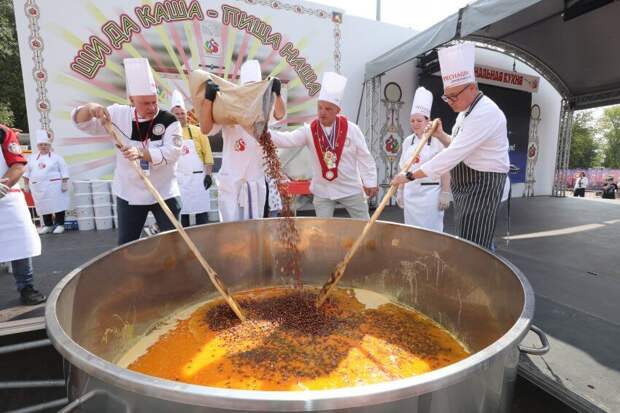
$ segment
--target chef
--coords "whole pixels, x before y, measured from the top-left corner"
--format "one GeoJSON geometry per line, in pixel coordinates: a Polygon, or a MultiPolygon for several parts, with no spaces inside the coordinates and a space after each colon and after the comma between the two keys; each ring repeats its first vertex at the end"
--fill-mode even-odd
{"type": "Polygon", "coordinates": [[[16,134],[12,129],[0,124],[0,147],[2,153],[0,157],[0,262],[11,262],[13,274],[22,304],[27,305],[35,305],[45,301],[46,297],[35,289],[33,285],[32,257],[41,255],[41,242],[30,216],[26,202],[18,183],[26,168],[27,160],[22,154],[21,148],[16,134]]]}
{"type": "Polygon", "coordinates": [[[64,159],[60,155],[53,151],[47,130],[37,130],[35,134],[37,152],[30,156],[24,175],[25,191],[31,191],[38,216],[42,217],[44,225],[39,230],[39,234],[45,234],[49,233],[60,234],[64,232],[65,211],[68,209],[70,200],[68,191],[69,169],[64,159]]]}
{"type": "Polygon", "coordinates": [[[448,147],[432,159],[422,164],[412,172],[397,175],[392,182],[398,184],[426,177],[437,179],[449,170],[451,175],[451,188],[454,200],[456,221],[459,236],[478,244],[487,249],[491,248],[496,222],[496,217],[509,167],[507,128],[505,115],[495,103],[478,90],[474,72],[475,47],[473,43],[460,43],[453,46],[440,49],[438,53],[444,91],[442,98],[458,115],[451,135],[446,134],[440,126],[434,136],[441,140],[448,147]]]}
{"type": "Polygon", "coordinates": [[[364,137],[359,127],[340,114],[342,99],[347,81],[345,77],[333,72],[327,72],[323,75],[317,108],[317,119],[291,132],[271,132],[273,142],[280,147],[300,147],[305,145],[313,155],[313,176],[310,186],[313,197],[313,202],[317,217],[332,217],[336,206],[343,206],[352,218],[361,219],[369,219],[367,198],[378,194],[376,164],[369,151],[364,137]]]}
{"type": "MultiPolygon", "coordinates": [[[[443,173],[438,181],[427,177],[403,184],[399,188],[397,195],[399,205],[404,206],[404,212],[405,223],[437,231],[443,231],[443,224],[444,212],[449,206],[451,198],[450,187],[450,173],[443,173]]],[[[410,116],[410,124],[413,134],[404,139],[399,166],[401,171],[410,159],[417,148],[424,132],[428,126],[433,100],[433,94],[423,87],[419,87],[415,93],[410,116]]],[[[430,160],[444,149],[444,145],[437,139],[430,138],[424,146],[411,167],[411,172],[417,166],[430,160]]]]}
{"type": "Polygon", "coordinates": [[[212,180],[211,175],[214,161],[208,137],[202,134],[199,127],[188,123],[187,113],[183,96],[178,90],[174,90],[171,100],[171,110],[181,125],[183,133],[183,144],[177,168],[177,177],[180,189],[182,202],[181,217],[182,226],[188,227],[190,223],[190,215],[195,213],[196,225],[206,224],[208,220],[208,213],[210,205],[210,198],[207,190],[211,186],[212,180]]]}
{"type": "MultiPolygon", "coordinates": [[[[202,112],[201,127],[203,132],[213,135],[221,130],[223,140],[222,165],[217,175],[219,217],[222,222],[262,218],[264,214],[264,208],[266,200],[266,186],[263,156],[263,151],[257,140],[238,125],[220,125],[214,124],[212,116],[212,104],[216,97],[219,89],[214,83],[208,83],[205,92],[205,101],[202,112]]],[[[262,81],[262,77],[260,63],[256,60],[248,60],[240,67],[240,84],[262,81]]],[[[281,94],[281,83],[278,79],[274,79],[272,89],[276,96],[273,115],[277,121],[285,116],[285,109],[281,94]]]]}
{"type": "Polygon", "coordinates": [[[121,136],[124,144],[116,155],[116,166],[112,186],[113,192],[117,198],[118,230],[118,245],[138,239],[145,223],[148,212],[152,212],[161,232],[175,228],[130,163],[138,161],[142,169],[178,220],[181,207],[180,192],[176,177],[176,168],[183,144],[181,126],[173,114],[159,108],[156,88],[152,72],[148,60],[143,58],[126,58],[124,63],[127,92],[131,105],[114,104],[106,108],[96,103],[91,103],[75,108],[72,113],[72,118],[76,126],[81,130],[91,134],[106,134],[101,121],[110,120],[121,136]]]}

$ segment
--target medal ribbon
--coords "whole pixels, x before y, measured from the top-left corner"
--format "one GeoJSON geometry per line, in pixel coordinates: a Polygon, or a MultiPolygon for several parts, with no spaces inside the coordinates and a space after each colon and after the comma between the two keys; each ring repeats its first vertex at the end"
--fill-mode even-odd
{"type": "Polygon", "coordinates": [[[311,131],[315,148],[322,171],[322,175],[327,181],[332,181],[338,177],[338,167],[344,147],[348,130],[348,122],[346,116],[338,115],[329,136],[333,136],[332,143],[326,135],[317,118],[311,124],[311,131]],[[330,152],[334,154],[335,158],[335,167],[329,168],[325,160],[325,156],[326,152],[330,152]]]}
{"type": "Polygon", "coordinates": [[[155,117],[152,118],[150,122],[148,128],[146,132],[146,136],[143,138],[140,128],[140,124],[138,120],[137,110],[134,110],[134,118],[136,126],[137,133],[141,143],[142,143],[143,148],[146,150],[150,141],[150,137],[152,134],[153,122],[154,124],[155,117]]]}

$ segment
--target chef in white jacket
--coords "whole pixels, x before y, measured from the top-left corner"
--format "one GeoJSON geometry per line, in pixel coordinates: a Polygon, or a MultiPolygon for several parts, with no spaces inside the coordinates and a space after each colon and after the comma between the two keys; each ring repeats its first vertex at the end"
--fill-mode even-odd
{"type": "Polygon", "coordinates": [[[64,224],[65,212],[68,208],[70,201],[68,189],[69,169],[64,159],[52,149],[52,144],[46,130],[37,130],[35,134],[37,152],[31,154],[24,175],[25,191],[31,191],[37,213],[43,220],[43,225],[39,230],[39,234],[45,234],[49,233],[60,234],[64,232],[64,224]]]}
{"type": "Polygon", "coordinates": [[[124,62],[127,92],[131,105],[114,104],[106,108],[96,103],[91,103],[75,108],[72,113],[74,124],[81,130],[91,134],[107,134],[101,122],[109,119],[122,137],[124,145],[116,155],[116,166],[112,186],[113,192],[117,199],[118,229],[118,245],[124,244],[139,238],[149,211],[153,213],[160,230],[164,231],[174,229],[173,225],[130,163],[138,161],[141,167],[177,219],[181,209],[180,191],[176,177],[177,161],[181,153],[183,139],[180,125],[175,116],[169,112],[159,108],[154,78],[147,58],[126,58],[124,62]]]}
{"type": "Polygon", "coordinates": [[[478,89],[474,73],[475,47],[473,43],[461,43],[438,50],[438,54],[444,89],[443,99],[458,115],[450,136],[443,131],[443,127],[439,127],[434,135],[448,147],[432,159],[423,163],[412,172],[397,175],[393,180],[393,185],[427,177],[434,179],[449,171],[451,175],[451,190],[453,195],[458,236],[491,250],[496,224],[496,218],[509,168],[509,147],[506,118],[501,109],[478,89]]]}
{"type": "Polygon", "coordinates": [[[343,206],[352,218],[361,219],[369,219],[367,197],[372,197],[378,192],[376,164],[368,149],[365,139],[359,127],[340,114],[342,99],[347,81],[345,77],[333,72],[326,72],[323,77],[317,107],[318,117],[310,123],[290,132],[271,131],[272,140],[279,147],[297,147],[306,146],[312,154],[313,177],[310,184],[316,215],[320,217],[332,217],[336,206],[343,206]]]}
{"type": "Polygon", "coordinates": [[[208,220],[208,212],[210,208],[210,198],[208,190],[212,182],[211,175],[214,161],[208,137],[203,135],[199,127],[188,123],[184,98],[178,90],[174,90],[171,99],[171,111],[181,124],[184,140],[177,168],[177,177],[180,189],[182,205],[181,214],[182,225],[186,227],[190,225],[190,215],[195,215],[196,225],[206,224],[208,220]]]}
{"type": "MultiPolygon", "coordinates": [[[[439,179],[431,179],[427,177],[400,185],[397,195],[398,202],[404,209],[405,223],[437,231],[443,231],[444,210],[448,208],[450,203],[450,178],[449,173],[443,173],[439,179]]],[[[424,132],[428,126],[433,100],[433,94],[423,87],[419,87],[415,93],[410,116],[410,123],[413,133],[403,140],[399,169],[402,170],[410,159],[417,148],[424,132]]],[[[410,170],[413,171],[415,167],[433,158],[444,149],[444,145],[436,138],[430,138],[420,152],[410,170]]]]}
{"type": "Polygon", "coordinates": [[[18,182],[25,170],[27,161],[23,154],[16,134],[12,129],[0,124],[0,242],[0,262],[11,262],[13,274],[22,304],[27,305],[35,305],[45,301],[46,297],[35,289],[33,285],[33,271],[31,257],[41,255],[41,242],[30,216],[26,202],[18,182]]]}
{"type": "MultiPolygon", "coordinates": [[[[202,111],[203,117],[200,121],[202,131],[212,136],[221,130],[223,139],[222,164],[216,178],[218,189],[218,205],[220,221],[224,222],[263,218],[266,199],[266,183],[262,148],[255,138],[238,125],[218,125],[213,123],[212,112],[212,104],[219,90],[216,84],[208,83],[205,92],[205,100],[202,111]]],[[[240,67],[240,81],[242,85],[247,83],[261,81],[262,77],[260,65],[257,60],[248,60],[240,67]]],[[[274,79],[272,89],[276,96],[274,108],[274,116],[277,121],[285,116],[285,107],[280,95],[281,89],[281,83],[278,79],[274,79]]]]}

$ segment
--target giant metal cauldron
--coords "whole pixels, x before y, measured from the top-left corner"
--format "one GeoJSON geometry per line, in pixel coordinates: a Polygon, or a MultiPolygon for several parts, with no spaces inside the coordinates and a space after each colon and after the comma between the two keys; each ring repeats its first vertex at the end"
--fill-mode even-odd
{"type": "MultiPolygon", "coordinates": [[[[47,331],[56,348],[65,357],[70,403],[65,411],[197,412],[262,411],[430,412],[500,412],[508,410],[516,377],[520,342],[529,329],[534,310],[534,297],[531,287],[520,271],[509,263],[474,245],[450,236],[394,223],[378,222],[349,266],[341,285],[373,290],[419,310],[444,325],[470,348],[472,356],[449,366],[420,376],[372,385],[334,390],[295,392],[230,390],[192,385],[155,378],[120,368],[113,362],[158,321],[180,308],[217,295],[208,278],[176,232],[169,232],[117,248],[98,257],[66,276],[51,293],[46,310],[47,331]]],[[[291,283],[278,272],[283,251],[277,239],[278,219],[208,225],[190,229],[189,234],[232,292],[258,287],[291,283]]],[[[345,219],[298,218],[304,283],[321,285],[363,229],[364,222],[345,219]]]]}

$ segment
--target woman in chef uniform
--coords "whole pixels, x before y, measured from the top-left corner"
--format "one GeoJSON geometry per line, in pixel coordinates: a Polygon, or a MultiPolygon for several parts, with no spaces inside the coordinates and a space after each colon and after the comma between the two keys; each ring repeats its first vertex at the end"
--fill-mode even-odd
{"type": "Polygon", "coordinates": [[[37,152],[31,155],[24,175],[25,190],[31,190],[37,213],[43,220],[44,226],[39,229],[40,235],[49,233],[60,234],[64,232],[65,211],[68,209],[70,200],[68,191],[69,169],[63,158],[52,150],[51,143],[48,133],[43,130],[37,130],[36,134],[37,152]]]}
{"type": "MultiPolygon", "coordinates": [[[[427,178],[419,179],[400,186],[397,195],[399,206],[404,207],[405,223],[437,231],[443,231],[443,222],[444,212],[449,206],[451,198],[450,189],[450,176],[448,172],[441,176],[439,180],[434,180],[427,178]]],[[[432,93],[423,87],[419,87],[415,94],[411,111],[410,122],[413,134],[404,139],[399,167],[399,170],[403,168],[410,159],[418,146],[424,131],[428,127],[433,99],[432,93]]],[[[443,150],[444,146],[439,140],[431,138],[427,141],[410,170],[413,171],[414,167],[431,159],[443,150]]]]}
{"type": "Polygon", "coordinates": [[[177,167],[177,178],[181,194],[182,205],[181,214],[182,225],[186,227],[190,225],[190,215],[195,213],[196,225],[206,224],[208,220],[208,212],[210,208],[210,198],[208,190],[212,182],[211,175],[214,161],[208,137],[202,134],[199,127],[188,123],[187,112],[183,97],[178,90],[174,90],[171,100],[171,110],[181,125],[183,134],[183,144],[177,167]]]}

